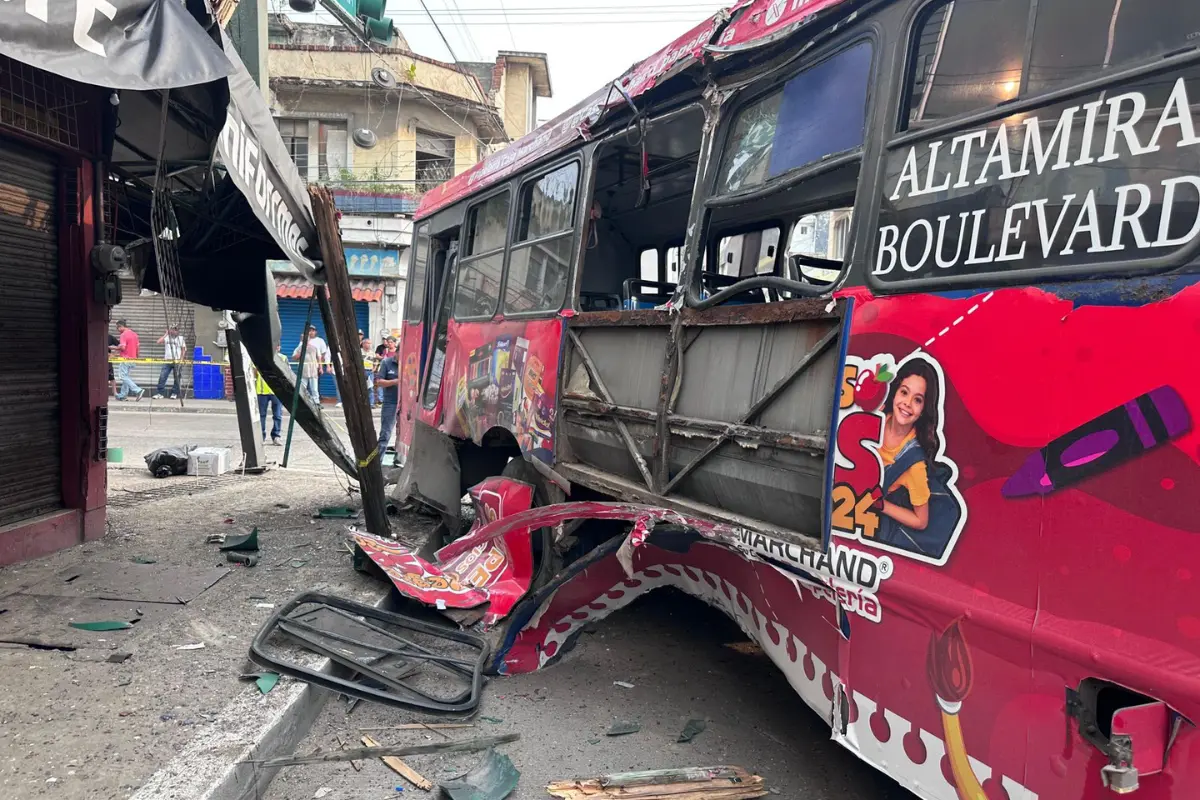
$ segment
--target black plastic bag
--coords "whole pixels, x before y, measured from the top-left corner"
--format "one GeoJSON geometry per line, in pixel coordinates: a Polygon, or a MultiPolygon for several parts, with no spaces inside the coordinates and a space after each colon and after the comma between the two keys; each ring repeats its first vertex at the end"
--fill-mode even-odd
{"type": "Polygon", "coordinates": [[[189,453],[197,447],[197,445],[179,445],[155,450],[145,456],[148,469],[156,478],[164,478],[187,473],[189,453]]]}

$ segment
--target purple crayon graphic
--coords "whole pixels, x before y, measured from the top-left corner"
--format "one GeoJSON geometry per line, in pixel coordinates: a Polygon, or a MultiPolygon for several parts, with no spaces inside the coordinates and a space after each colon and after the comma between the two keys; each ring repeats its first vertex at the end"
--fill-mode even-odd
{"type": "Polygon", "coordinates": [[[1168,386],[1163,386],[1127,402],[1057,438],[1027,459],[1001,488],[1002,497],[1013,498],[1047,494],[1106,471],[1187,432],[1191,425],[1190,415],[1178,391],[1168,386]]]}

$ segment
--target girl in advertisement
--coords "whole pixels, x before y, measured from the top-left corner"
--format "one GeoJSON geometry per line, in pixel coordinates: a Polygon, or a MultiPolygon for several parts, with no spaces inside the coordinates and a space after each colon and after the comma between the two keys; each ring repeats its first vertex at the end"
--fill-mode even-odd
{"type": "Polygon", "coordinates": [[[890,386],[884,409],[886,414],[879,454],[884,465],[883,494],[876,504],[884,518],[879,537],[880,543],[939,560],[943,557],[962,515],[961,503],[948,487],[954,478],[949,464],[936,460],[942,450],[940,417],[942,386],[939,372],[928,360],[917,356],[902,365],[890,386]]]}

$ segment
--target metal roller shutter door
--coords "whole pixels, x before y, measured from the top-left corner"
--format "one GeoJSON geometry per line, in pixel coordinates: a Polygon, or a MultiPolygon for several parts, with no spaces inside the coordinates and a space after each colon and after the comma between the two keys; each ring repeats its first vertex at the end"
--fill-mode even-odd
{"type": "MultiPolygon", "coordinates": [[[[281,328],[281,352],[290,359],[292,354],[300,343],[307,314],[310,300],[306,298],[281,298],[277,299],[281,328]]],[[[369,303],[355,300],[354,305],[357,328],[368,332],[369,312],[369,303]]],[[[319,384],[319,390],[322,397],[336,397],[335,382],[333,375],[322,375],[319,384]]],[[[319,309],[314,304],[312,320],[322,338],[328,341],[319,309]]],[[[297,368],[293,362],[293,372],[297,368]]]]}
{"type": "Polygon", "coordinates": [[[62,508],[59,348],[58,245],[57,171],[54,162],[35,152],[0,139],[0,228],[0,358],[4,375],[0,383],[0,526],[62,508]]]}
{"type": "MultiPolygon", "coordinates": [[[[112,309],[110,331],[115,334],[117,321],[124,318],[131,329],[138,334],[140,345],[140,358],[163,359],[165,348],[156,341],[165,331],[168,323],[166,309],[162,295],[155,293],[143,294],[133,279],[122,279],[122,302],[112,309]]],[[[149,391],[155,388],[162,364],[137,364],[132,367],[131,374],[136,383],[149,391]]],[[[184,352],[185,359],[191,359],[195,342],[194,310],[189,307],[180,327],[188,345],[184,352]]],[[[183,369],[183,389],[188,392],[192,383],[192,368],[186,365],[183,369]]]]}

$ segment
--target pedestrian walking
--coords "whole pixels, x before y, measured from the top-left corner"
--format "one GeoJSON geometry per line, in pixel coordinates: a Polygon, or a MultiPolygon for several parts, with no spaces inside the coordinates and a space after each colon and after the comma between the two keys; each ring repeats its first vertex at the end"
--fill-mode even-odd
{"type": "Polygon", "coordinates": [[[114,370],[111,358],[116,353],[119,346],[119,338],[110,332],[108,335],[108,351],[110,355],[108,366],[109,396],[113,396],[115,392],[116,382],[114,370]]]}
{"type": "Polygon", "coordinates": [[[186,346],[186,341],[175,326],[169,326],[163,336],[158,339],[156,343],[164,345],[164,359],[167,363],[162,366],[160,372],[156,390],[155,399],[163,399],[166,391],[166,379],[173,373],[174,378],[171,398],[177,398],[182,395],[181,384],[181,364],[186,346]]]}
{"type": "MultiPolygon", "coordinates": [[[[263,378],[259,371],[254,369],[260,416],[260,422],[263,444],[267,443],[268,439],[267,428],[267,414],[270,409],[272,416],[272,426],[270,434],[271,445],[282,446],[281,434],[282,430],[282,416],[283,408],[281,400],[276,396],[270,386],[263,378]]],[[[275,357],[281,368],[287,370],[290,366],[277,345],[275,357]]]]}
{"type": "Polygon", "coordinates": [[[396,425],[399,401],[399,386],[400,382],[397,358],[393,355],[384,358],[379,366],[375,384],[382,389],[383,397],[381,412],[379,442],[379,454],[381,458],[387,450],[391,437],[396,425]]]}
{"type": "Polygon", "coordinates": [[[118,364],[116,378],[120,385],[116,397],[118,401],[124,401],[132,394],[135,400],[140,401],[145,394],[145,390],[136,384],[130,376],[131,362],[139,358],[140,340],[138,334],[128,327],[126,320],[122,319],[117,321],[118,343],[111,351],[121,360],[118,364]]]}
{"type": "MultiPolygon", "coordinates": [[[[318,406],[320,405],[319,378],[325,368],[325,364],[329,358],[329,349],[327,344],[317,333],[316,325],[310,325],[308,330],[309,338],[300,382],[303,393],[309,397],[310,401],[318,406]]],[[[293,360],[299,359],[302,343],[297,345],[292,355],[293,360]]]]}

